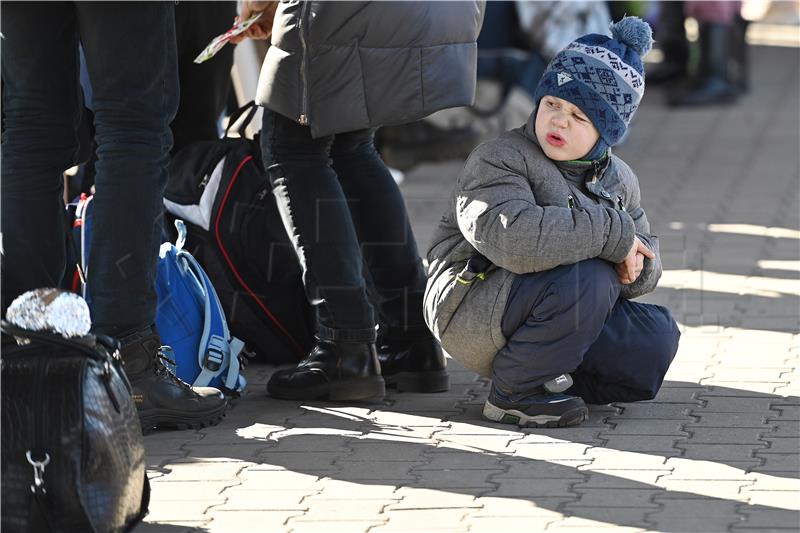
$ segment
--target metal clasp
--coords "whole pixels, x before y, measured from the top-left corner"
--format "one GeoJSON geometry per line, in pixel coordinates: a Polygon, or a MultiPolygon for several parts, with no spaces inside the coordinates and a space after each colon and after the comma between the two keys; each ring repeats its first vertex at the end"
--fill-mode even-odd
{"type": "Polygon", "coordinates": [[[43,461],[38,461],[33,458],[30,449],[26,453],[27,462],[33,466],[34,474],[34,484],[30,487],[32,492],[35,493],[40,489],[42,493],[46,493],[44,486],[44,474],[46,465],[50,463],[50,456],[46,452],[43,461]]]}

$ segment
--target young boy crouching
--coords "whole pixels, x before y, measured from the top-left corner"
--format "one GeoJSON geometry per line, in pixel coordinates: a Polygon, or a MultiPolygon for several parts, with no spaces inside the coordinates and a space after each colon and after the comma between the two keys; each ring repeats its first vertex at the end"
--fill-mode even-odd
{"type": "Polygon", "coordinates": [[[524,426],[554,427],[580,424],[589,414],[585,404],[653,399],[676,352],[680,333],[666,308],[629,301],[654,290],[662,272],[657,241],[642,207],[638,180],[632,170],[609,150],[622,139],[645,90],[642,57],[653,44],[648,24],[631,16],[612,26],[612,37],[593,34],[576,39],[553,59],[540,81],[534,99],[538,105],[525,125],[477,147],[466,162],[451,203],[435,233],[430,251],[425,306],[426,323],[452,357],[479,374],[492,377],[492,387],[483,412],[490,420],[524,426]]]}

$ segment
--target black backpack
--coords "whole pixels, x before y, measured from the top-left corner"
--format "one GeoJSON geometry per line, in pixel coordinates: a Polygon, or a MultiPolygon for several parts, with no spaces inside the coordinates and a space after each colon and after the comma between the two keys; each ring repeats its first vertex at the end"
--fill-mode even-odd
{"type": "Polygon", "coordinates": [[[214,285],[227,316],[231,333],[245,342],[247,349],[265,362],[288,363],[300,361],[310,350],[315,329],[312,310],[303,290],[300,267],[294,250],[287,236],[261,160],[258,138],[246,139],[244,131],[258,109],[252,101],[237,111],[230,119],[230,126],[221,140],[194,142],[174,155],[169,165],[169,178],[164,201],[169,216],[180,218],[186,222],[188,234],[185,246],[203,267],[214,285]],[[239,137],[229,136],[231,129],[239,133],[239,137]]]}

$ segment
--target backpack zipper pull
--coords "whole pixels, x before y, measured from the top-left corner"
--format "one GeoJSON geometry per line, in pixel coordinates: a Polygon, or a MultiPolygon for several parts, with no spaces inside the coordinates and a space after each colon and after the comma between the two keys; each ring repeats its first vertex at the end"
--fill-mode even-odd
{"type": "Polygon", "coordinates": [[[204,189],[207,185],[210,180],[211,173],[205,175],[201,181],[198,186],[198,189],[204,189]]]}
{"type": "Polygon", "coordinates": [[[572,195],[569,195],[568,198],[567,202],[568,208],[573,209],[575,204],[574,203],[574,199],[572,195]]]}

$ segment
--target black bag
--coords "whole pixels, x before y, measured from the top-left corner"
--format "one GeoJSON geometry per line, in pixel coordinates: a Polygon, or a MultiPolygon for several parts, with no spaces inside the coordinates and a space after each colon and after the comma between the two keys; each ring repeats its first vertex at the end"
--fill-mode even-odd
{"type": "Polygon", "coordinates": [[[225,311],[232,334],[245,342],[247,348],[262,360],[275,363],[297,362],[306,356],[312,344],[314,328],[313,314],[303,289],[300,266],[284,228],[267,175],[263,168],[258,141],[245,138],[244,131],[258,108],[251,102],[231,116],[229,129],[221,140],[192,143],[175,154],[169,165],[169,178],[164,201],[167,213],[187,222],[188,235],[185,246],[202,266],[212,281],[225,311]],[[239,137],[229,136],[230,129],[238,132],[239,137]]]}
{"type": "Polygon", "coordinates": [[[140,425],[129,382],[122,372],[118,351],[112,339],[89,336],[74,341],[53,334],[23,330],[3,322],[2,371],[2,532],[106,532],[129,531],[146,515],[149,502],[149,486],[145,469],[145,453],[140,425]],[[20,346],[7,335],[26,340],[20,346]]]}

